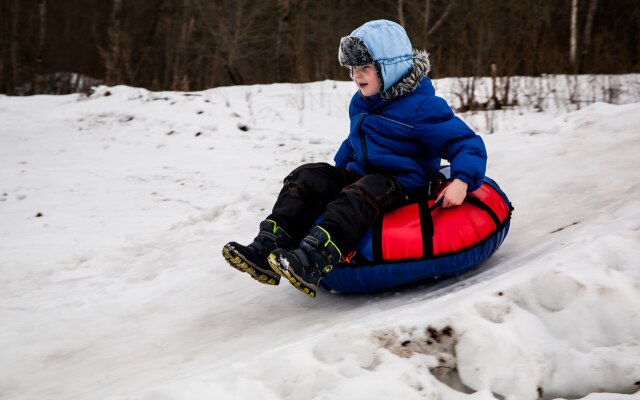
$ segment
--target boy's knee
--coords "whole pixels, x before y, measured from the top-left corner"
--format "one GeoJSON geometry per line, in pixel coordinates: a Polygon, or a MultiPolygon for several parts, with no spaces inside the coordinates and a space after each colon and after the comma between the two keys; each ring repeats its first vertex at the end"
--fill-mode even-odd
{"type": "Polygon", "coordinates": [[[326,194],[337,193],[344,184],[339,169],[327,163],[309,163],[300,166],[290,173],[284,180],[284,184],[287,188],[300,191],[309,194],[328,195],[326,194]]]}
{"type": "Polygon", "coordinates": [[[325,170],[335,168],[327,163],[308,163],[300,166],[295,169],[285,177],[284,181],[285,183],[294,181],[303,180],[314,177],[320,174],[326,173],[325,170]]]}
{"type": "Polygon", "coordinates": [[[404,190],[394,177],[380,174],[371,174],[363,177],[355,183],[358,188],[376,201],[380,206],[384,207],[404,197],[404,190]]]}

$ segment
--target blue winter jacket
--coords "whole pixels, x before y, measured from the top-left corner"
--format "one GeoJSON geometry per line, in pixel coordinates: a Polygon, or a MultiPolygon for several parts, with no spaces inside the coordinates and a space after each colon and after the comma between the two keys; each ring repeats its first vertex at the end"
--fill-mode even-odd
{"type": "Polygon", "coordinates": [[[431,80],[425,76],[413,91],[397,98],[385,101],[380,94],[366,98],[358,92],[354,95],[349,106],[350,124],[350,132],[348,137],[342,144],[335,157],[336,166],[348,169],[360,174],[383,173],[395,176],[400,184],[410,193],[423,189],[428,185],[429,178],[438,172],[442,159],[448,160],[451,165],[451,177],[460,179],[467,183],[469,192],[477,189],[481,184],[485,174],[487,154],[482,139],[471,130],[462,120],[455,116],[445,100],[436,96],[431,80]]]}
{"type": "MultiPolygon", "coordinates": [[[[487,156],[483,141],[464,122],[454,115],[451,109],[444,99],[437,97],[431,81],[427,76],[430,66],[426,52],[413,50],[405,30],[401,25],[387,20],[369,21],[352,32],[349,37],[358,38],[364,45],[375,65],[383,84],[383,93],[367,98],[357,92],[352,98],[349,109],[351,123],[349,136],[343,143],[335,157],[336,166],[346,168],[360,174],[380,173],[394,175],[409,194],[423,189],[429,184],[429,178],[437,173],[443,158],[451,163],[451,178],[459,178],[468,184],[468,190],[473,191],[481,185],[485,173],[487,156]]],[[[355,50],[340,47],[339,60],[346,52],[355,50]]]]}

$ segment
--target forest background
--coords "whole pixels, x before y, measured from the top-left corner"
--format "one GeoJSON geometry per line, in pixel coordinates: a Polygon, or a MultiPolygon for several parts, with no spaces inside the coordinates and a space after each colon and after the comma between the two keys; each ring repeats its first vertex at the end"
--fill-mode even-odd
{"type": "Polygon", "coordinates": [[[156,90],[199,90],[219,86],[287,82],[300,83],[330,79],[346,80],[349,75],[337,63],[338,40],[366,21],[384,18],[399,22],[406,28],[415,48],[426,49],[431,55],[433,77],[490,76],[539,76],[545,74],[618,74],[640,72],[640,0],[419,0],[143,0],[0,0],[0,93],[11,95],[82,92],[97,84],[122,84],[156,90]]]}

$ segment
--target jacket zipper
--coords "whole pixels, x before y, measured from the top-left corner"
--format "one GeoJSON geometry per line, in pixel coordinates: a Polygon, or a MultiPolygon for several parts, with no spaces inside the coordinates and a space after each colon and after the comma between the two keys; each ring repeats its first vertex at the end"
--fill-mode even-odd
{"type": "Polygon", "coordinates": [[[361,126],[363,122],[367,115],[363,115],[357,126],[357,130],[360,135],[363,154],[364,160],[367,170],[370,170],[370,165],[367,153],[367,148],[366,139],[364,133],[361,128],[361,126]]]}

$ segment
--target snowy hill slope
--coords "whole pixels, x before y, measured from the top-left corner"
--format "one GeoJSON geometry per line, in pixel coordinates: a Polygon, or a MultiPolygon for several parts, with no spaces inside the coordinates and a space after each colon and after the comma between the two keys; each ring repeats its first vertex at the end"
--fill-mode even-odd
{"type": "Polygon", "coordinates": [[[216,89],[197,93],[155,93],[127,87],[101,88],[89,98],[74,96],[0,97],[0,321],[0,399],[100,399],[308,399],[498,399],[575,398],[589,395],[588,400],[640,398],[635,383],[640,380],[640,198],[640,103],[617,105],[597,103],[572,113],[495,113],[506,128],[484,137],[489,153],[488,174],[499,182],[516,206],[511,232],[500,250],[483,266],[467,276],[391,293],[369,296],[344,296],[323,292],[314,301],[283,284],[266,288],[225,265],[219,251],[227,240],[250,241],[279,191],[282,178],[301,162],[329,161],[348,129],[346,108],[353,91],[351,84],[327,81],[304,85],[275,85],[216,89]]]}

